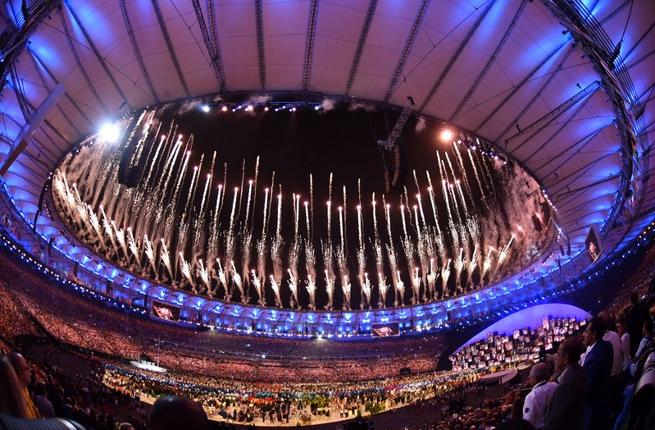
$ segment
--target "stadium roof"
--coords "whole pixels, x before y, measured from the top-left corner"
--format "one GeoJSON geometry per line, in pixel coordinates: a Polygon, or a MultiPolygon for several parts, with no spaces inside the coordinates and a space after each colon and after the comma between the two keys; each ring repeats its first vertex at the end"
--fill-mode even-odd
{"type": "MultiPolygon", "coordinates": [[[[2,2],[3,24],[11,42],[3,48],[3,60],[8,60],[0,101],[0,161],[4,164],[22,132],[34,132],[3,178],[12,197],[28,220],[33,219],[47,177],[65,152],[104,122],[127,110],[190,97],[241,92],[264,94],[287,91],[346,96],[404,106],[407,95],[414,97],[418,113],[434,116],[490,140],[519,160],[543,185],[557,209],[560,227],[569,236],[574,253],[582,249],[590,225],[602,226],[617,215],[629,219],[649,210],[653,202],[652,186],[636,187],[647,177],[653,163],[641,156],[650,145],[655,117],[655,7],[650,0],[553,0],[527,1],[480,0],[458,1],[401,0],[239,0],[176,1],[156,0],[98,0],[32,1],[23,9],[19,0],[2,2]],[[38,109],[59,84],[64,92],[51,109],[38,109]],[[625,217],[624,200],[643,196],[648,200],[639,202],[625,217]],[[42,110],[45,120],[38,122],[42,110]]],[[[38,225],[46,235],[51,223],[44,215],[38,225]]]]}

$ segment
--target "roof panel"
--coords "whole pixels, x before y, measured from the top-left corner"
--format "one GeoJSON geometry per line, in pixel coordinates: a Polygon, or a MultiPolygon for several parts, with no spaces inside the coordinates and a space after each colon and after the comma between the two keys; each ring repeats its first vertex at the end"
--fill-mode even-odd
{"type": "MultiPolygon", "coordinates": [[[[474,83],[477,87],[453,123],[491,139],[503,140],[523,129],[548,114],[599,77],[579,46],[571,51],[571,37],[543,2],[528,2],[509,39],[481,81],[475,82],[513,17],[520,3],[497,0],[425,108],[425,112],[441,118],[448,118],[474,83]],[[535,98],[552,76],[552,82],[535,98]],[[561,70],[555,70],[566,54],[561,70]]],[[[547,125],[538,124],[539,131],[515,154],[555,192],[579,188],[565,203],[567,208],[578,207],[581,214],[596,210],[594,214],[576,220],[575,211],[562,216],[562,224],[582,231],[600,215],[606,216],[608,200],[617,193],[619,181],[616,175],[621,165],[618,130],[610,125],[615,114],[603,91],[596,92],[582,109],[578,103],[547,125]],[[599,130],[598,135],[585,145],[584,138],[599,130]],[[585,146],[578,151],[568,150],[576,145],[585,146]]],[[[84,69],[110,112],[105,113],[78,68],[58,18],[45,21],[30,38],[30,48],[78,104],[83,114],[64,96],[58,105],[83,133],[94,129],[108,115],[116,115],[122,100],[70,13],[63,9],[84,69]]],[[[447,0],[430,3],[391,100],[401,106],[408,94],[421,104],[488,3],[484,0],[466,1],[447,0]]],[[[319,0],[309,89],[336,94],[344,93],[370,0],[319,0]]],[[[422,0],[379,0],[351,92],[354,96],[377,100],[384,97],[422,0]]],[[[595,6],[593,13],[602,19],[620,8],[603,26],[614,42],[624,36],[619,58],[626,58],[636,95],[651,101],[637,123],[652,142],[653,104],[655,29],[648,32],[655,21],[655,7],[648,0],[635,0],[630,22],[626,25],[630,2],[590,1],[585,4],[595,6]]],[[[152,97],[136,59],[117,0],[69,0],[71,5],[121,89],[136,109],[152,102],[152,97]]],[[[268,88],[284,90],[299,89],[302,84],[310,0],[263,1],[265,63],[268,88]]],[[[227,90],[256,90],[260,88],[254,4],[253,0],[215,0],[216,33],[221,47],[227,90]]],[[[191,2],[158,1],[183,75],[193,96],[216,92],[218,87],[191,2]]],[[[150,0],[125,1],[144,63],[162,102],[186,97],[150,0]]],[[[48,158],[61,154],[65,144],[46,126],[34,135],[47,149],[32,145],[17,165],[38,182],[41,168],[30,156],[48,158]]],[[[12,92],[5,89],[0,100],[0,133],[12,139],[24,122],[12,92]]],[[[37,106],[47,94],[25,51],[20,58],[20,74],[26,81],[25,90],[30,101],[37,106]]],[[[78,138],[57,108],[48,113],[48,119],[70,141],[78,138]]],[[[45,68],[41,71],[49,87],[55,87],[45,68]]],[[[7,145],[0,142],[0,153],[7,151],[7,145]]],[[[584,235],[575,233],[578,244],[584,235]]],[[[200,2],[205,14],[207,2],[200,2]]],[[[510,141],[510,151],[518,144],[510,141]]]]}

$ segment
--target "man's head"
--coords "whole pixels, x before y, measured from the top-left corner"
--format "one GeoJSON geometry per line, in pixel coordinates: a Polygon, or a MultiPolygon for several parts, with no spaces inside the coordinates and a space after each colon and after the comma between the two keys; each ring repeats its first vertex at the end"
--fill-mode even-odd
{"type": "Polygon", "coordinates": [[[625,319],[621,317],[622,318],[618,318],[616,322],[617,333],[621,336],[625,333],[626,333],[626,326],[625,319]]]}
{"type": "Polygon", "coordinates": [[[556,366],[558,369],[562,369],[568,365],[579,361],[582,350],[582,346],[578,337],[569,337],[561,343],[557,352],[556,362],[556,366]]]}
{"type": "Polygon", "coordinates": [[[177,430],[187,428],[197,430],[206,430],[208,427],[208,420],[206,414],[203,409],[198,403],[194,402],[189,399],[171,395],[159,398],[154,404],[149,416],[150,430],[177,430]]]}
{"type": "Polygon", "coordinates": [[[20,353],[16,351],[12,351],[7,355],[17,375],[20,382],[23,387],[27,387],[31,380],[31,369],[28,364],[24,357],[20,353]]]}
{"type": "Polygon", "coordinates": [[[537,363],[532,367],[530,371],[529,378],[530,385],[535,385],[541,382],[548,380],[550,376],[550,372],[547,363],[537,363]]]}
{"type": "Polygon", "coordinates": [[[118,430],[135,430],[132,424],[128,422],[123,422],[118,426],[118,430]]]}
{"type": "Polygon", "coordinates": [[[601,340],[606,330],[606,326],[605,322],[602,318],[597,316],[592,318],[587,325],[587,327],[584,333],[584,342],[585,346],[590,346],[597,342],[597,341],[601,340]]]}

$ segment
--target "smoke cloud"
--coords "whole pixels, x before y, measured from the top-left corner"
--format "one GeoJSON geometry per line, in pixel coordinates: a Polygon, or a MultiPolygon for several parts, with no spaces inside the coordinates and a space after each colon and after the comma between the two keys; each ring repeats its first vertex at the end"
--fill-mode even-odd
{"type": "Polygon", "coordinates": [[[420,116],[415,126],[415,131],[418,132],[416,133],[421,132],[427,128],[427,124],[425,118],[426,117],[420,116]]]}

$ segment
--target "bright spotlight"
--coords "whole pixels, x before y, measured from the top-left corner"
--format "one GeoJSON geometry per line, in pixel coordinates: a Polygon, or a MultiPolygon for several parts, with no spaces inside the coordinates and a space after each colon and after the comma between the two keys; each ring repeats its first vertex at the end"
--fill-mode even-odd
{"type": "Polygon", "coordinates": [[[454,136],[454,135],[453,131],[447,128],[446,128],[441,131],[439,136],[441,141],[446,142],[451,142],[454,136]]]}
{"type": "Polygon", "coordinates": [[[226,106],[224,106],[220,109],[224,112],[226,112],[228,109],[228,107],[226,106]]]}
{"type": "Polygon", "coordinates": [[[254,109],[254,107],[252,105],[248,105],[245,110],[249,112],[253,111],[254,109]]]}
{"type": "Polygon", "coordinates": [[[113,143],[117,142],[120,136],[120,128],[116,124],[112,123],[106,123],[101,126],[99,132],[99,136],[101,141],[108,143],[113,143]]]}
{"type": "Polygon", "coordinates": [[[202,105],[201,109],[204,113],[208,113],[210,111],[210,107],[207,105],[202,105]]]}

